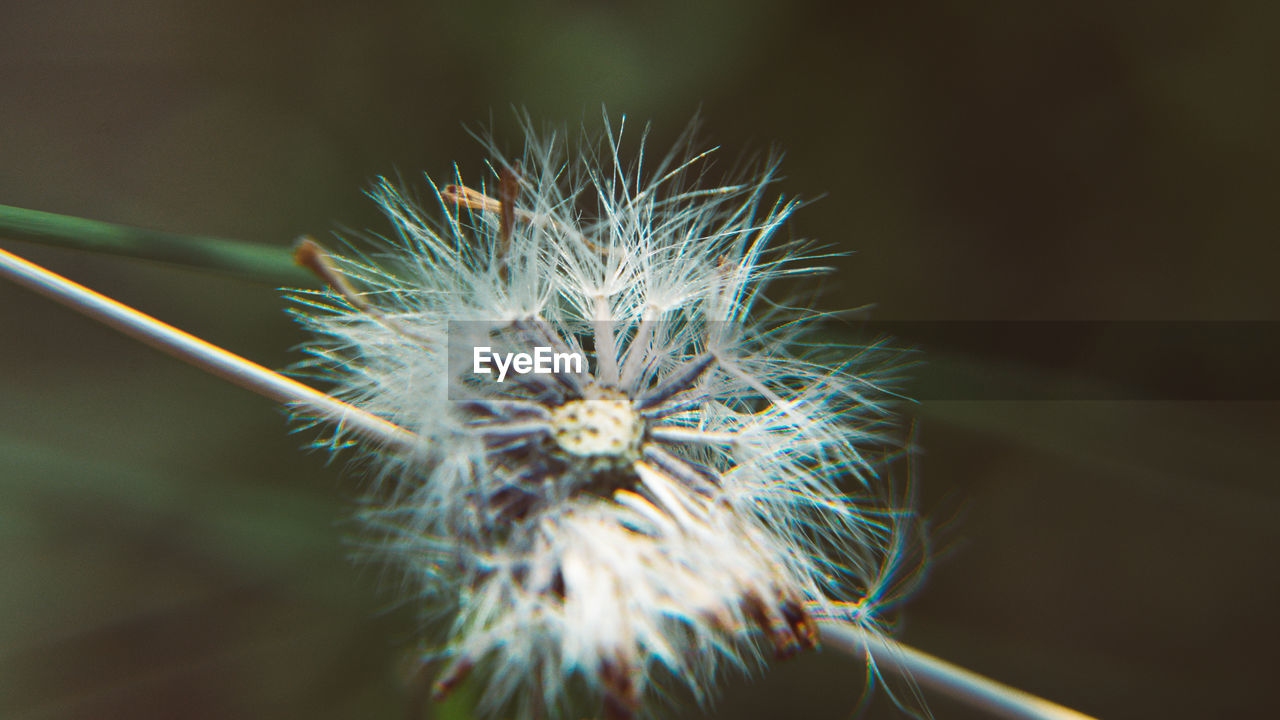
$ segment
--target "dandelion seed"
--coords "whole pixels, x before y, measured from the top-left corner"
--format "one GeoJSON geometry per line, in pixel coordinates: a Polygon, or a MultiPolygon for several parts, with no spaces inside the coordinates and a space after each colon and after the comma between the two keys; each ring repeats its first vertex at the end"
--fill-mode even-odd
{"type": "Polygon", "coordinates": [[[607,120],[604,142],[574,152],[557,133],[536,133],[526,120],[525,153],[514,160],[495,155],[497,193],[456,181],[435,190],[430,208],[412,202],[385,180],[371,193],[395,226],[396,237],[380,260],[336,256],[320,261],[309,244],[302,252],[334,291],[300,294],[299,317],[317,333],[307,370],[332,380],[338,397],[413,433],[415,444],[378,452],[382,470],[364,515],[383,552],[419,586],[422,604],[451,609],[452,627],[429,655],[448,664],[436,687],[442,697],[469,674],[480,674],[485,708],[565,708],[574,683],[588,689],[607,718],[630,718],[653,708],[669,683],[705,700],[720,666],[748,667],[770,655],[783,658],[819,644],[818,619],[844,617],[874,629],[877,609],[889,602],[903,580],[886,569],[901,567],[911,513],[895,511],[880,489],[872,462],[888,419],[877,366],[855,362],[832,369],[805,360],[799,341],[818,314],[765,302],[764,289],[774,279],[820,271],[802,246],[774,240],[796,203],[769,199],[774,166],[732,185],[700,187],[710,155],[690,153],[688,137],[651,170],[624,161],[622,126],[614,133],[607,120]],[[537,348],[589,357],[589,372],[514,373],[498,384],[457,360],[479,346],[486,352],[537,348]]]}
{"type": "MultiPolygon", "coordinates": [[[[1042,720],[1090,720],[1087,716],[890,640],[880,632],[882,612],[905,594],[919,573],[910,549],[913,512],[884,501],[862,449],[880,440],[877,365],[857,359],[828,369],[802,358],[800,339],[817,315],[757,303],[769,279],[814,270],[796,246],[763,251],[790,206],[778,205],[756,217],[769,176],[703,191],[681,183],[706,156],[673,151],[649,177],[622,175],[617,139],[610,134],[604,170],[596,153],[574,160],[550,137],[530,133],[526,155],[538,170],[525,181],[505,164],[497,200],[458,183],[438,190],[445,218],[435,226],[385,182],[376,195],[401,232],[393,262],[406,280],[359,258],[336,262],[311,241],[302,243],[297,259],[329,283],[335,294],[298,295],[304,317],[328,339],[312,346],[312,370],[336,379],[357,406],[317,391],[0,249],[0,275],[236,384],[292,407],[299,416],[334,425],[333,448],[364,444],[383,464],[366,515],[382,546],[422,588],[421,605],[451,612],[456,622],[432,656],[450,661],[435,691],[443,697],[478,666],[487,678],[484,699],[490,710],[520,696],[528,713],[543,717],[570,694],[565,687],[585,684],[609,718],[651,714],[664,679],[707,698],[719,665],[744,666],[771,650],[782,657],[819,643],[867,658],[869,683],[891,672],[940,692],[996,716],[1042,720]],[[591,345],[596,370],[535,370],[510,386],[487,386],[441,359],[442,313],[457,311],[473,320],[448,332],[450,345],[499,338],[567,357],[591,345]],[[586,217],[571,209],[579,195],[596,199],[597,213],[586,217]],[[512,252],[524,259],[522,276],[506,270],[512,252]],[[836,490],[844,478],[854,482],[852,494],[836,490]],[[347,278],[363,278],[363,294],[347,278]]],[[[75,218],[72,227],[100,226],[127,237],[132,230],[75,218]]]]}

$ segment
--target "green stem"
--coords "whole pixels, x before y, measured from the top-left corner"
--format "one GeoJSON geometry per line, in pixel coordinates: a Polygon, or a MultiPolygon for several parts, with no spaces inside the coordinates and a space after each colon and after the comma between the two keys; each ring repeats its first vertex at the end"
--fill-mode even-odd
{"type": "Polygon", "coordinates": [[[220,238],[177,234],[103,222],[33,210],[0,205],[0,237],[10,239],[177,264],[200,269],[219,271],[256,281],[280,285],[314,286],[314,278],[293,263],[288,251],[278,247],[220,238]]]}

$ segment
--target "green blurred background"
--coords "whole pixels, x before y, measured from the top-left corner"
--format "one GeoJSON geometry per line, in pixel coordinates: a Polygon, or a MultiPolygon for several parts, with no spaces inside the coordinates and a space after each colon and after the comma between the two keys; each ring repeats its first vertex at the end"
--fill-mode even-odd
{"type": "MultiPolygon", "coordinates": [[[[595,124],[600,105],[653,125],[653,148],[662,149],[701,107],[706,140],[724,146],[721,168],[748,150],[785,149],[783,192],[819,200],[796,215],[792,232],[856,250],[826,282],[829,308],[876,303],[873,317],[890,320],[1278,320],[1279,3],[1160,3],[560,2],[193,2],[127,1],[7,3],[0,10],[0,203],[147,227],[287,246],[297,234],[386,227],[361,192],[376,175],[481,174],[481,151],[462,128],[493,120],[513,149],[511,104],[547,121],[595,124]]],[[[347,559],[353,527],[344,519],[359,480],[291,434],[279,409],[8,284],[0,282],[0,716],[8,718],[402,717],[417,626],[412,612],[396,605],[397,579],[347,559]]],[[[1190,402],[1150,397],[1141,402],[925,401],[911,409],[923,453],[914,468],[941,554],[905,614],[902,639],[968,667],[1103,717],[1253,717],[1273,712],[1280,538],[1280,413],[1275,402],[1190,402]]],[[[285,367],[301,339],[273,286],[171,266],[0,240],[1,245],[267,365],[285,367]]],[[[863,687],[858,662],[825,652],[726,685],[714,717],[848,717],[863,687]]],[[[1240,348],[1206,349],[1186,371],[1188,385],[1233,373],[1240,348]]],[[[990,365],[1049,385],[1079,380],[1069,362],[1051,372],[990,365]]],[[[939,718],[980,717],[944,700],[930,700],[939,718]]],[[[1127,348],[1156,371],[1176,360],[1127,348]]],[[[874,702],[870,717],[897,717],[890,703],[874,702]]],[[[1081,368],[1107,346],[1079,348],[1081,368]]],[[[932,365],[995,361],[941,356],[932,365]]],[[[437,715],[465,717],[465,701],[437,715]]]]}

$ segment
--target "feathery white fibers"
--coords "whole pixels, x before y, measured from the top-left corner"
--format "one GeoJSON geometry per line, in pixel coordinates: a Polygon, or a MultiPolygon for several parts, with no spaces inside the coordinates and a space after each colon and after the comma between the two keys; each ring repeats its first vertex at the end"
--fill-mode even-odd
{"type": "Polygon", "coordinates": [[[690,133],[652,169],[643,168],[643,136],[635,164],[625,161],[607,116],[604,140],[571,150],[559,132],[536,132],[525,118],[526,148],[516,164],[494,152],[494,174],[517,167],[518,186],[479,191],[432,184],[433,199],[421,207],[384,180],[371,193],[396,227],[383,255],[334,260],[377,313],[361,310],[333,292],[300,294],[302,320],[317,332],[311,367],[336,382],[336,395],[417,435],[411,450],[373,452],[382,469],[363,513],[383,550],[411,578],[425,608],[450,613],[453,627],[431,655],[449,662],[438,689],[443,694],[474,666],[482,676],[484,707],[565,708],[571,687],[585,688],[609,717],[626,718],[650,708],[667,680],[706,700],[719,665],[754,667],[767,647],[783,657],[817,642],[814,618],[845,617],[874,629],[878,611],[900,592],[910,511],[893,508],[869,458],[885,440],[881,369],[855,348],[838,368],[808,360],[804,338],[819,314],[769,303],[761,293],[775,278],[819,272],[801,245],[773,241],[795,203],[768,199],[775,163],[733,185],[702,186],[710,153],[692,154],[690,133]],[[448,353],[484,344],[500,350],[547,344],[591,357],[590,373],[481,382],[448,353]],[[514,222],[504,231],[500,199],[514,196],[514,222]]]}

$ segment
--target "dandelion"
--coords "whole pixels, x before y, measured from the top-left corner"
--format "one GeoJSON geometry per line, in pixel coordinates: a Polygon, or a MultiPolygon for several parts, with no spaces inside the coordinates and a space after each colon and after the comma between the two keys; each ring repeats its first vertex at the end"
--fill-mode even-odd
{"type": "MultiPolygon", "coordinates": [[[[707,184],[710,152],[694,153],[689,133],[651,169],[644,168],[643,139],[632,164],[607,119],[603,140],[572,149],[559,133],[534,131],[525,119],[525,150],[517,159],[493,153],[495,183],[432,185],[428,203],[416,203],[385,181],[371,192],[396,229],[377,254],[330,255],[310,240],[299,245],[296,258],[326,281],[329,291],[294,293],[297,316],[317,334],[299,371],[334,385],[332,396],[272,372],[0,249],[0,274],[236,383],[291,406],[297,415],[333,429],[318,445],[362,447],[375,470],[361,514],[377,551],[403,572],[424,615],[447,618],[445,634],[432,640],[422,659],[444,664],[434,690],[441,697],[470,675],[482,686],[482,711],[565,716],[581,707],[614,720],[654,714],[680,688],[700,702],[710,698],[721,669],[745,669],[825,643],[866,656],[869,680],[897,673],[998,715],[1020,718],[1086,717],[887,639],[884,613],[908,593],[921,571],[916,514],[878,473],[878,460],[892,452],[891,373],[872,348],[842,348],[837,363],[819,362],[812,334],[823,314],[765,297],[771,281],[823,273],[821,251],[777,236],[796,203],[770,199],[776,162],[727,185],[707,184]]],[[[85,233],[86,220],[65,224],[85,233]]]]}
{"type": "Polygon", "coordinates": [[[518,160],[495,156],[497,192],[432,184],[431,213],[384,180],[371,193],[396,229],[383,259],[330,257],[308,242],[299,256],[329,280],[334,292],[299,294],[301,320],[318,334],[307,370],[334,382],[336,396],[412,432],[413,444],[376,453],[382,477],[363,513],[385,553],[419,586],[424,603],[452,609],[450,633],[433,656],[448,661],[436,691],[442,696],[474,667],[484,671],[484,704],[494,710],[516,697],[525,708],[562,706],[575,680],[601,698],[607,718],[631,718],[672,683],[706,699],[719,666],[751,666],[768,654],[786,658],[819,642],[816,618],[845,617],[874,628],[878,611],[902,585],[911,515],[883,495],[872,460],[888,439],[885,372],[859,351],[833,367],[811,361],[804,339],[821,314],[767,302],[763,291],[772,280],[821,272],[805,245],[775,240],[796,203],[768,199],[775,165],[731,185],[703,186],[709,153],[692,154],[687,141],[649,170],[622,157],[623,128],[577,153],[556,133],[538,134],[526,124],[526,148],[518,160]],[[464,361],[477,348],[544,348],[590,360],[589,372],[523,373],[498,384],[464,361]]]}

